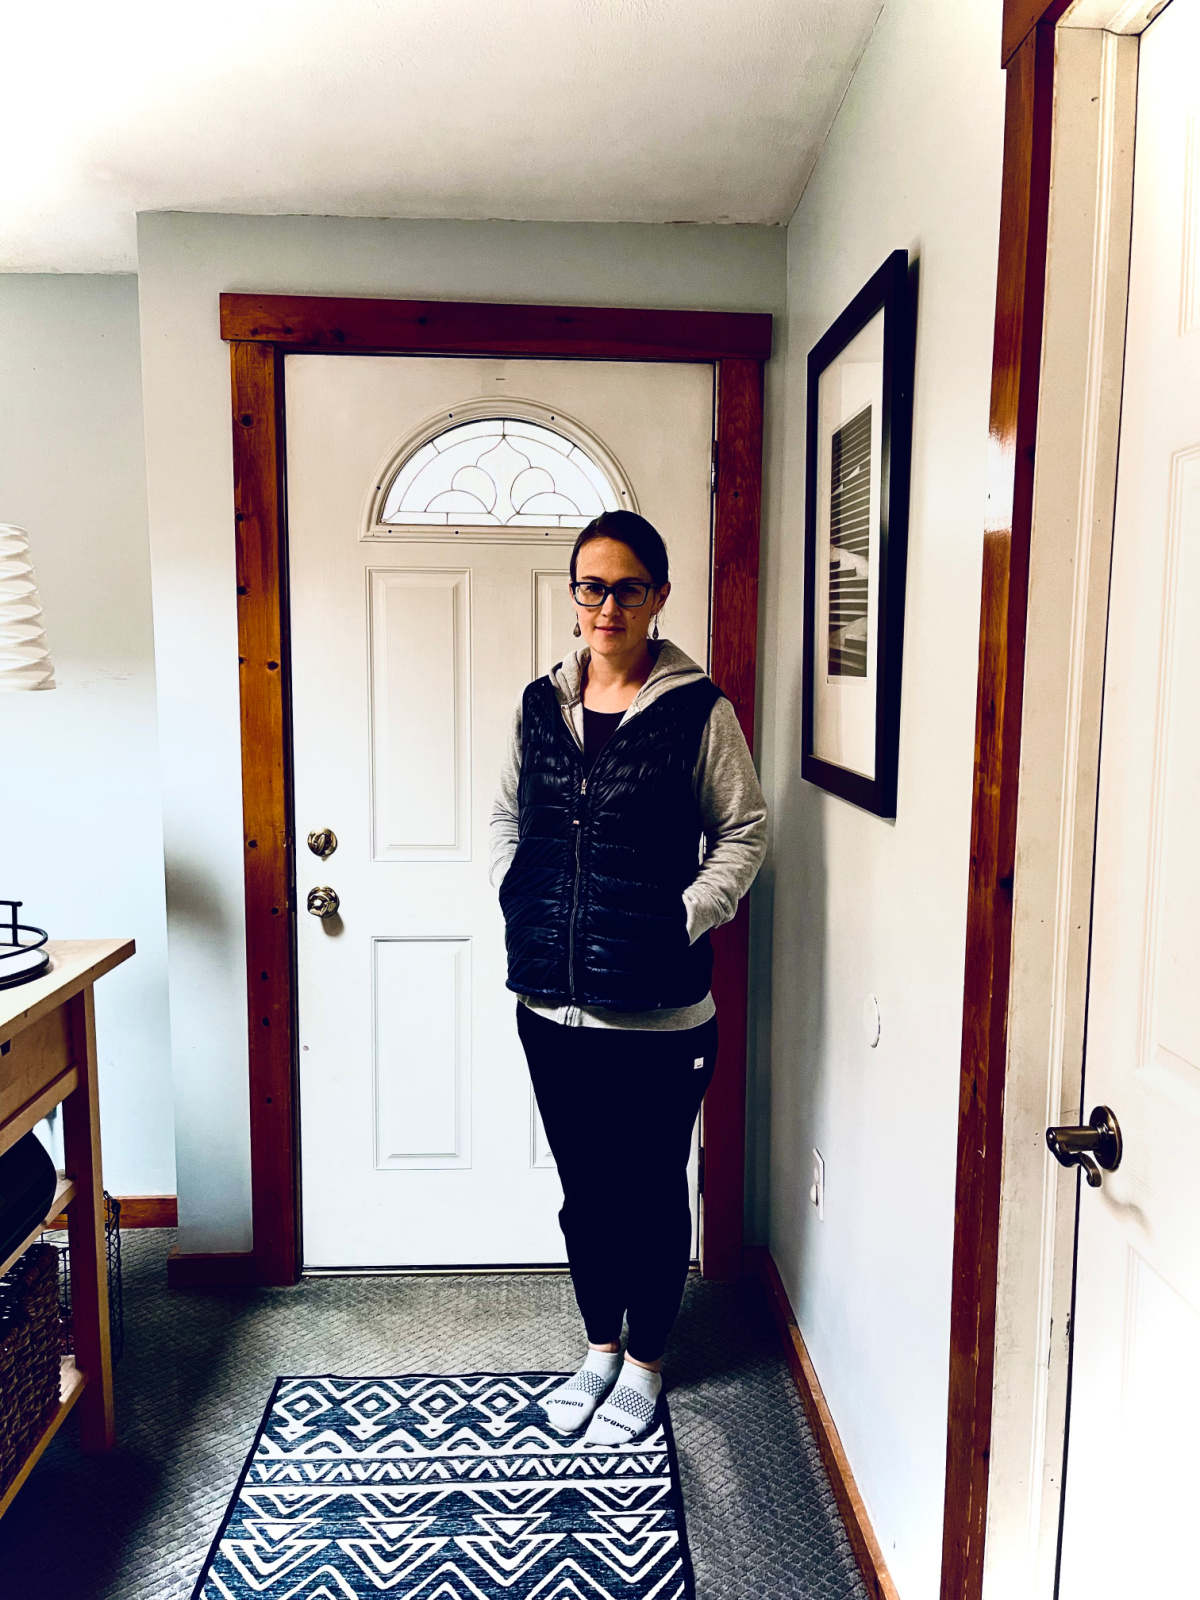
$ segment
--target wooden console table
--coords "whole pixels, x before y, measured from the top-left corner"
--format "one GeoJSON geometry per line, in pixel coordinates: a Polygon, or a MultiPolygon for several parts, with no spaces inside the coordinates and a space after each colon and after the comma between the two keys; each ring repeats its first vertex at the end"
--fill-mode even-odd
{"type": "Polygon", "coordinates": [[[2,1516],[70,1410],[79,1403],[81,1449],[89,1453],[105,1453],[115,1441],[93,986],[96,980],[135,953],[133,940],[49,941],[51,968],[43,977],[15,989],[0,990],[0,1154],[8,1149],[62,1103],[65,1172],[48,1215],[0,1266],[5,1272],[65,1208],[68,1221],[74,1354],[62,1358],[59,1406],[0,1500],[2,1516]]]}

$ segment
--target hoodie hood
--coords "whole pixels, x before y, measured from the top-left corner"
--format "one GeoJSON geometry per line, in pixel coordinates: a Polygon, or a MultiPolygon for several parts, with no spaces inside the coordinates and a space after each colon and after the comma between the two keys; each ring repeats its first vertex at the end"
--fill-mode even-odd
{"type": "MultiPolygon", "coordinates": [[[[681,649],[667,639],[651,645],[656,652],[654,664],[648,678],[639,690],[625,714],[626,721],[673,690],[707,677],[706,673],[681,649]]],[[[591,652],[582,647],[551,668],[549,675],[559,702],[568,721],[574,723],[573,712],[580,702],[583,670],[591,652]]]]}

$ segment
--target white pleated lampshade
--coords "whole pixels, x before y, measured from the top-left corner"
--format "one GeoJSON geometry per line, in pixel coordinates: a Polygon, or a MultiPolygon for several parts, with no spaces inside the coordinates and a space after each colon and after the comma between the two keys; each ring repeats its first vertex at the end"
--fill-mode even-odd
{"type": "Polygon", "coordinates": [[[42,625],[42,613],[30,554],[28,533],[23,527],[0,522],[0,691],[51,689],[55,687],[54,673],[42,625]]]}

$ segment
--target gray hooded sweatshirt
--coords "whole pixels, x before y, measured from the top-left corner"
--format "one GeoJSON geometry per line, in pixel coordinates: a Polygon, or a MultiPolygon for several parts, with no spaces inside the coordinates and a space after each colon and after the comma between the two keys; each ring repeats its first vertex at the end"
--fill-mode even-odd
{"type": "MultiPolygon", "coordinates": [[[[703,822],[705,847],[694,881],[683,892],[690,941],[731,920],[764,860],[767,838],[766,807],[753,762],[731,703],[722,696],[715,704],[701,736],[694,777],[695,793],[703,822]]],[[[521,996],[522,1002],[550,1020],[567,1025],[666,1030],[679,1030],[700,1026],[716,1013],[711,993],[697,1004],[681,1008],[631,1013],[569,1005],[562,1007],[521,996]]],[[[522,754],[521,703],[517,705],[490,824],[490,882],[498,889],[514,856],[519,838],[518,791],[522,754]]],[[[705,676],[702,670],[673,643],[662,641],[652,671],[623,716],[622,726],[665,694],[705,676]]],[[[582,673],[589,651],[581,648],[551,670],[550,675],[566,725],[583,749],[582,673]]]]}

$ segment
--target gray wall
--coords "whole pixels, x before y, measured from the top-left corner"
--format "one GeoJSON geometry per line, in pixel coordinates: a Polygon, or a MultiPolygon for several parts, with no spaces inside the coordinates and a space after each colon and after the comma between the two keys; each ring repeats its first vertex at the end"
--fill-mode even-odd
{"type": "Polygon", "coordinates": [[[786,239],[782,229],[382,221],[317,218],[153,214],[139,219],[139,271],[171,960],[171,1002],[181,1234],[183,1250],[238,1250],[250,1244],[250,1215],[240,782],[228,354],[218,335],[218,294],[224,290],[354,294],[783,311],[786,239]]]}
{"type": "Polygon", "coordinates": [[[138,955],[96,986],[105,1185],[116,1193],[171,1193],[175,1186],[167,992],[165,918],[136,279],[125,276],[0,275],[0,518],[29,528],[58,689],[0,695],[0,743],[4,753],[0,803],[0,894],[25,900],[25,917],[61,938],[135,936],[138,955]]]}
{"type": "Polygon", "coordinates": [[[769,525],[763,759],[773,810],[773,1037],[770,1108],[770,1243],[883,1549],[904,1600],[931,1600],[937,1594],[942,1515],[958,1085],[979,599],[1003,118],[999,1],[888,0],[789,230],[789,302],[783,433],[786,442],[781,522],[769,525]],[[920,258],[920,290],[898,817],[886,823],[803,782],[799,770],[806,353],[891,251],[899,246],[920,258]],[[814,1146],[827,1162],[824,1221],[808,1201],[814,1146]],[[883,1038],[874,1051],[863,1040],[862,1011],[868,993],[879,998],[883,1038]]]}

